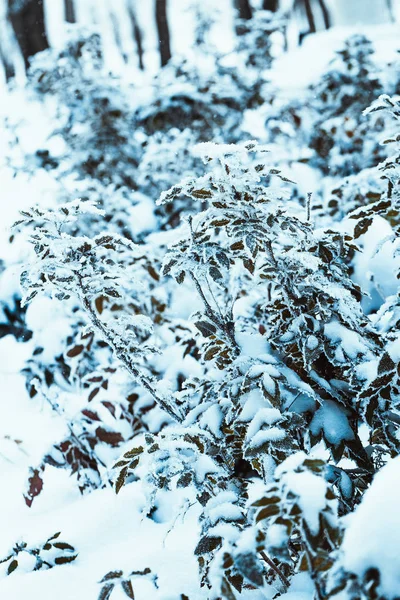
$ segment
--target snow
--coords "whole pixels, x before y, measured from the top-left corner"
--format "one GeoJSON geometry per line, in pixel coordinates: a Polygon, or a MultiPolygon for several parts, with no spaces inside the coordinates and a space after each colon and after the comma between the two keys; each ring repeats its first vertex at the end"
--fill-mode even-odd
{"type": "Polygon", "coordinates": [[[363,577],[368,569],[375,568],[379,570],[380,576],[379,594],[390,599],[396,597],[400,588],[400,554],[398,550],[400,531],[400,514],[398,508],[398,500],[400,489],[400,457],[391,460],[376,474],[370,487],[365,493],[362,503],[358,506],[353,514],[348,517],[346,530],[342,548],[343,552],[343,566],[350,572],[363,577]]]}
{"type": "MultiPolygon", "coordinates": [[[[338,26],[324,32],[318,32],[311,36],[307,36],[301,46],[288,54],[284,54],[278,58],[271,72],[271,80],[274,85],[283,90],[290,96],[294,97],[306,86],[316,81],[326,70],[334,53],[340,49],[347,38],[356,33],[361,33],[367,36],[374,44],[378,61],[388,61],[395,60],[398,47],[397,41],[398,31],[398,25],[386,25],[338,26]]],[[[351,7],[352,3],[345,0],[337,0],[351,7]]],[[[363,9],[359,14],[369,15],[363,9]]],[[[375,4],[375,0],[366,0],[375,4]]],[[[356,0],[360,2],[365,0],[356,0]]]]}
{"type": "Polygon", "coordinates": [[[329,400],[324,400],[322,405],[315,413],[310,425],[310,430],[316,437],[322,430],[327,441],[337,446],[342,440],[350,440],[354,438],[354,434],[350,426],[344,410],[336,403],[329,400]]]}
{"type": "Polygon", "coordinates": [[[395,257],[394,253],[396,246],[396,242],[392,236],[392,229],[387,221],[381,217],[376,216],[367,232],[362,236],[363,252],[357,254],[354,261],[355,269],[355,280],[364,290],[370,294],[370,298],[365,298],[363,302],[364,310],[368,312],[379,307],[382,303],[382,299],[390,295],[395,294],[398,288],[398,281],[396,277],[396,273],[400,267],[400,256],[395,257]],[[386,240],[386,242],[382,244],[382,240],[386,240]]]}
{"type": "Polygon", "coordinates": [[[196,599],[202,598],[190,587],[190,574],[196,567],[193,561],[187,528],[189,523],[179,524],[166,536],[168,527],[153,522],[148,519],[142,521],[138,510],[143,504],[143,498],[138,485],[132,485],[117,496],[112,489],[99,490],[83,498],[69,499],[69,503],[52,507],[38,506],[32,517],[28,513],[28,509],[8,511],[7,521],[2,524],[3,537],[2,550],[7,551],[7,533],[11,528],[14,534],[31,543],[37,543],[61,529],[63,538],[78,549],[79,555],[76,562],[54,570],[20,574],[18,569],[11,577],[1,580],[1,590],[9,600],[17,600],[24,596],[49,600],[54,597],[54,588],[65,598],[97,597],[100,589],[97,583],[108,571],[121,569],[127,572],[152,567],[160,576],[160,585],[169,592],[161,594],[141,578],[134,581],[135,596],[140,600],[145,600],[151,597],[164,600],[185,590],[196,599]],[[165,579],[177,560],[181,567],[174,578],[165,586],[165,579]],[[156,559],[153,550],[155,544],[163,549],[156,559]]]}
{"type": "MultiPolygon", "coordinates": [[[[6,599],[69,600],[98,597],[101,579],[108,571],[121,569],[126,573],[148,567],[158,576],[159,590],[144,578],[133,578],[136,600],[176,600],[184,594],[192,600],[207,600],[209,591],[199,587],[197,561],[192,552],[199,536],[199,506],[194,504],[194,490],[159,491],[152,515],[146,513],[151,504],[142,481],[132,481],[116,495],[108,480],[115,477],[107,448],[99,448],[98,455],[106,464],[101,473],[102,488],[81,495],[70,472],[47,465],[43,474],[44,488],[29,509],[23,499],[29,468],[39,465],[51,448],[68,434],[67,420],[80,412],[88,392],[81,382],[61,388],[56,401],[66,409],[62,414],[52,410],[43,393],[31,399],[26,388],[26,378],[22,373],[35,348],[44,348],[41,359],[51,365],[66,349],[66,340],[74,333],[71,318],[75,307],[39,295],[28,305],[25,320],[33,339],[22,343],[9,334],[0,339],[0,461],[3,483],[0,504],[0,561],[18,540],[39,545],[57,531],[79,552],[75,563],[30,573],[32,560],[25,552],[15,573],[0,578],[0,595],[6,599]]],[[[198,359],[175,344],[175,336],[196,337],[190,316],[204,308],[187,283],[167,289],[161,300],[169,303],[168,319],[175,320],[176,329],[157,329],[162,352],[146,362],[149,371],[163,374],[155,389],[165,395],[179,389],[179,378],[203,378],[205,387],[225,383],[223,397],[195,404],[202,391],[190,399],[194,407],[186,424],[197,424],[218,447],[236,410],[237,422],[245,431],[245,450],[283,443],[288,431],[278,425],[297,413],[304,413],[312,436],[320,436],[333,446],[355,439],[344,405],[317,397],[311,386],[272,352],[267,336],[250,329],[260,324],[249,323],[253,312],[253,296],[240,289],[232,311],[239,324],[235,336],[241,354],[232,365],[233,380],[224,381],[225,371],[205,367],[198,359]],[[277,378],[284,379],[289,390],[283,398],[275,399],[277,378]],[[281,406],[272,408],[265,391],[281,406]],[[234,405],[236,393],[240,393],[240,403],[234,405]]],[[[356,510],[344,519],[345,537],[339,553],[344,569],[362,578],[369,568],[378,568],[381,574],[380,593],[388,598],[399,597],[400,575],[398,502],[400,458],[390,460],[377,474],[356,510]]],[[[378,61],[395,60],[398,47],[398,25],[365,26],[366,21],[385,23],[390,19],[384,5],[365,0],[359,27],[340,27],[306,38],[303,46],[278,58],[270,75],[282,98],[296,97],[325,70],[334,53],[351,33],[362,31],[376,43],[378,61]]],[[[54,206],[59,196],[59,183],[32,163],[32,173],[15,176],[11,166],[4,166],[7,144],[2,145],[0,170],[1,210],[0,254],[6,265],[0,274],[1,302],[10,306],[20,292],[20,265],[30,253],[24,240],[9,243],[12,223],[18,218],[18,211],[38,202],[43,207],[54,206]]],[[[303,468],[303,461],[316,455],[332,460],[323,441],[309,455],[299,452],[278,465],[269,453],[263,451],[264,483],[277,482],[297,497],[305,520],[313,533],[319,532],[319,514],[326,507],[328,482],[334,482],[345,500],[352,503],[353,482],[343,469],[355,466],[347,457],[336,466],[328,465],[325,478],[303,468]]],[[[352,260],[352,278],[372,295],[362,305],[367,315],[396,298],[400,260],[388,221],[378,216],[359,242],[363,250],[352,260]]],[[[138,74],[124,0],[77,2],[79,21],[90,23],[95,12],[107,49],[107,67],[143,84],[149,74],[138,74]],[[117,48],[110,13],[116,16],[127,61],[126,68],[117,48]]],[[[61,135],[48,139],[51,129],[45,106],[29,100],[18,90],[1,98],[1,112],[21,121],[19,129],[23,151],[33,155],[42,145],[61,158],[65,149],[61,135]]],[[[139,237],[153,231],[146,239],[145,251],[154,246],[160,256],[166,247],[184,236],[187,226],[158,232],[153,199],[139,191],[132,193],[128,217],[130,233],[139,237]]],[[[360,379],[372,380],[377,373],[378,358],[366,353],[363,336],[332,319],[323,326],[339,363],[364,359],[355,372],[360,379]]],[[[253,529],[238,542],[239,529],[226,521],[237,522],[244,517],[235,493],[228,490],[210,499],[206,508],[214,535],[221,535],[240,550],[252,550],[253,529]]],[[[269,147],[268,161],[285,161],[300,195],[322,187],[321,172],[302,162],[290,149],[269,147]]],[[[170,0],[168,7],[173,24],[172,51],[188,57],[195,25],[184,0],[170,0]]],[[[118,365],[108,389],[102,388],[90,406],[110,428],[115,419],[103,402],[108,398],[122,399],[138,389],[118,365]]],[[[148,72],[156,71],[159,60],[152,2],[134,3],[144,34],[145,62],[148,72]]],[[[232,0],[220,0],[209,40],[222,52],[233,49],[232,0]]],[[[220,471],[214,456],[199,455],[190,447],[181,453],[193,469],[196,484],[205,489],[220,471]]],[[[152,397],[141,389],[138,402],[148,432],[171,431],[165,412],[152,406],[152,397]]],[[[45,0],[51,44],[60,48],[65,38],[62,0],[45,0]]],[[[307,573],[294,575],[288,590],[278,596],[286,600],[312,600],[315,588],[307,573]]],[[[244,115],[245,127],[255,138],[264,135],[264,109],[251,109],[244,115]]],[[[344,0],[331,0],[334,21],[339,25],[353,21],[354,4],[344,0]]],[[[231,144],[216,145],[209,143],[198,146],[197,154],[219,157],[238,148],[231,144]]],[[[285,526],[276,523],[267,529],[267,544],[279,547],[286,536],[285,526]]],[[[266,585],[262,592],[245,590],[239,598],[254,600],[275,597],[276,589],[266,585]]],[[[181,463],[174,445],[166,443],[160,458],[171,459],[178,472],[181,463]]],[[[351,295],[333,283],[328,293],[345,307],[351,295]]],[[[298,259],[318,276],[320,260],[298,252],[298,259]]],[[[348,381],[325,381],[311,370],[308,379],[338,390],[348,381]]],[[[397,338],[385,346],[394,361],[400,360],[400,347],[397,338]]],[[[149,331],[149,318],[137,314],[129,322],[149,331]]],[[[395,308],[379,323],[385,332],[394,321],[395,308]]],[[[306,349],[316,351],[319,343],[317,335],[307,336],[306,349]]],[[[132,439],[115,449],[114,458],[132,447],[132,439]]],[[[148,97],[148,87],[139,85],[135,101],[148,97]]],[[[109,353],[99,352],[100,368],[109,366],[109,353]]],[[[123,434],[131,435],[131,425],[125,421],[120,428],[123,434]]],[[[337,226],[342,231],[352,231],[350,220],[337,226]]],[[[257,481],[249,482],[249,494],[256,496],[257,481]]],[[[361,437],[365,445],[370,443],[367,426],[361,437]]],[[[111,600],[125,597],[120,589],[116,588],[111,600]]],[[[71,189],[79,191],[79,183],[71,181],[71,189]]],[[[12,153],[12,160],[22,160],[17,151],[12,153]]],[[[147,464],[139,475],[146,477],[147,464]]],[[[121,329],[130,324],[121,320],[121,329]]],[[[81,367],[77,359],[72,369],[81,367]]]]}
{"type": "Polygon", "coordinates": [[[326,484],[323,479],[309,472],[300,473],[292,472],[282,475],[282,479],[291,491],[298,496],[298,501],[304,517],[311,531],[314,535],[318,534],[320,526],[319,514],[324,508],[326,504],[326,484]]]}

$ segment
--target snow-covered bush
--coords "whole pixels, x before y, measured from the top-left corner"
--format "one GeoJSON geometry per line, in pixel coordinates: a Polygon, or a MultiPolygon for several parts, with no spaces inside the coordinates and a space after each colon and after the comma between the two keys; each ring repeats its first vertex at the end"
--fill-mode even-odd
{"type": "Polygon", "coordinates": [[[29,547],[26,542],[21,541],[16,543],[8,556],[0,560],[1,567],[6,570],[6,574],[10,575],[19,568],[26,572],[30,571],[36,571],[42,569],[50,569],[56,566],[73,562],[78,557],[75,548],[70,544],[59,539],[61,532],[57,532],[38,547],[29,547]]]}
{"type": "Polygon", "coordinates": [[[46,101],[53,96],[55,101],[54,109],[58,115],[59,123],[56,134],[62,137],[68,149],[68,154],[64,161],[63,170],[71,171],[82,178],[88,176],[114,185],[135,188],[135,172],[140,154],[140,150],[132,133],[134,129],[133,111],[131,105],[133,92],[126,85],[122,86],[120,78],[112,77],[104,68],[100,36],[95,33],[83,32],[73,30],[65,48],[58,52],[50,50],[36,56],[29,71],[29,84],[32,90],[46,101]]]}
{"type": "Polygon", "coordinates": [[[347,40],[343,49],[339,51],[337,59],[332,62],[331,68],[310,91],[315,98],[313,108],[317,117],[310,141],[310,147],[316,151],[315,162],[325,173],[347,175],[366,167],[375,165],[383,158],[376,140],[383,126],[381,118],[374,122],[363,117],[362,112],[383,90],[377,67],[372,61],[371,56],[375,53],[372,44],[365,36],[355,35],[347,40]]]}
{"type": "MultiPolygon", "coordinates": [[[[376,469],[393,453],[397,425],[394,387],[382,389],[396,367],[382,333],[362,314],[360,289],[348,276],[347,257],[356,247],[351,237],[331,230],[318,230],[312,225],[310,211],[290,200],[290,181],[278,170],[265,166],[265,149],[252,142],[235,145],[200,144],[196,150],[210,170],[206,175],[189,177],[161,195],[160,205],[187,197],[200,208],[178,231],[180,238],[164,254],[162,275],[173,277],[199,309],[193,314],[188,348],[196,347],[197,372],[185,375],[175,391],[154,365],[153,352],[167,353],[171,338],[154,336],[155,316],[146,311],[151,286],[140,289],[141,305],[130,306],[138,293],[143,265],[136,261],[144,249],[123,237],[105,232],[93,238],[72,236],[70,222],[78,223],[87,208],[77,202],[43,214],[36,209],[25,215],[25,226],[36,223],[31,237],[37,257],[23,278],[28,300],[42,292],[67,302],[75,298],[89,323],[142,392],[147,392],[171,423],[159,432],[146,433],[115,465],[117,491],[132,480],[141,479],[147,494],[146,514],[156,514],[166,493],[173,507],[197,505],[200,533],[194,550],[208,598],[238,598],[246,589],[284,593],[297,572],[308,572],[318,598],[328,597],[329,579],[344,535],[340,517],[358,504],[376,469]],[[369,390],[377,388],[389,401],[371,403],[369,390]],[[108,311],[98,298],[117,299],[118,307],[108,311]],[[371,428],[367,447],[361,425],[371,428]],[[377,423],[388,423],[379,435],[377,423]]],[[[95,439],[116,445],[123,441],[111,434],[100,435],[97,423],[93,424],[95,439]]],[[[84,352],[84,342],[71,349],[73,356],[84,352]]],[[[90,429],[86,424],[81,439],[90,441],[90,429]]],[[[182,348],[182,339],[175,337],[175,345],[182,348]]],[[[180,329],[170,323],[170,332],[180,329]]]]}
{"type": "MultiPolygon", "coordinates": [[[[89,524],[106,541],[91,588],[99,599],[155,597],[164,600],[259,600],[269,598],[394,600],[400,596],[397,560],[389,561],[398,544],[395,500],[400,434],[399,300],[395,283],[399,268],[399,99],[383,95],[362,115],[363,110],[383,89],[383,78],[372,61],[372,46],[362,35],[350,39],[324,78],[280,112],[266,82],[276,46],[282,39],[282,20],[260,10],[242,28],[233,57],[219,57],[207,42],[211,21],[197,2],[199,58],[171,61],[143,92],[104,71],[98,35],[76,33],[62,51],[44,53],[33,62],[28,90],[45,103],[54,124],[50,138],[59,142],[59,153],[41,146],[35,155],[20,155],[14,169],[44,175],[55,184],[51,203],[24,210],[10,237],[10,249],[20,244],[24,252],[13,264],[1,263],[0,337],[6,351],[14,343],[22,354],[16,370],[30,408],[49,415],[53,437],[25,459],[24,510],[44,515],[50,496],[60,521],[65,510],[63,481],[75,501],[77,528],[102,498],[112,498],[101,517],[94,511],[89,524]],[[250,120],[268,114],[267,147],[256,141],[245,142],[245,110],[250,120]],[[315,175],[315,197],[307,192],[311,180],[293,183],[302,168],[315,175]],[[380,297],[367,305],[361,282],[380,297]],[[143,525],[150,553],[134,538],[143,525]],[[382,496],[382,515],[374,519],[374,506],[382,496]],[[393,274],[393,283],[379,286],[386,274],[393,274]],[[20,270],[23,302],[14,275],[20,270]],[[326,200],[326,213],[317,208],[321,199],[326,200]],[[374,258],[384,249],[386,263],[374,258]],[[170,547],[180,549],[170,560],[170,547]]],[[[53,524],[42,536],[9,535],[3,545],[3,574],[37,570],[73,562],[70,568],[85,569],[94,547],[65,531],[73,545],[48,536],[53,524]]],[[[23,441],[7,432],[5,440],[23,453],[23,441]]],[[[18,149],[18,129],[15,125],[12,158],[18,149]]]]}
{"type": "Polygon", "coordinates": [[[377,115],[372,119],[363,114],[364,109],[384,91],[383,74],[373,60],[374,48],[371,42],[363,35],[354,35],[346,40],[343,48],[331,62],[329,69],[302,97],[286,102],[275,101],[276,107],[268,110],[266,123],[268,140],[282,144],[286,141],[291,145],[292,153],[299,154],[302,159],[322,171],[324,175],[345,177],[356,174],[362,169],[375,166],[385,157],[385,150],[379,143],[379,137],[385,126],[382,115],[377,115]]]}

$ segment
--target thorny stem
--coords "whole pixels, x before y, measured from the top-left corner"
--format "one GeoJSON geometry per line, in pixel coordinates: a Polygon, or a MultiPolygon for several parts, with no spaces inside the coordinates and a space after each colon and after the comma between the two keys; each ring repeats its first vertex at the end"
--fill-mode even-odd
{"type": "Polygon", "coordinates": [[[152,384],[151,380],[139,371],[139,370],[133,363],[128,356],[125,348],[115,343],[110,334],[107,328],[101,320],[97,316],[90,301],[83,292],[82,282],[79,281],[80,287],[82,291],[81,295],[81,299],[84,309],[88,314],[93,324],[98,331],[107,343],[113,350],[115,354],[124,365],[135,380],[139,382],[151,395],[159,406],[175,421],[179,423],[183,423],[183,417],[173,409],[165,399],[157,393],[152,384]]]}
{"type": "Polygon", "coordinates": [[[285,587],[286,592],[289,587],[290,583],[289,581],[279,568],[267,555],[264,551],[261,551],[260,554],[262,558],[275,573],[278,576],[285,587]]]}

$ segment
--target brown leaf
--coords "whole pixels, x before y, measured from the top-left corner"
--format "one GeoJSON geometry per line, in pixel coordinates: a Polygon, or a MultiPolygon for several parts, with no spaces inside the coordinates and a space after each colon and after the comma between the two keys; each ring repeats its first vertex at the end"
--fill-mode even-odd
{"type": "Polygon", "coordinates": [[[191,193],[192,196],[198,199],[205,199],[210,198],[214,195],[213,194],[210,190],[205,189],[201,189],[199,190],[193,190],[191,193]]]}
{"type": "Polygon", "coordinates": [[[84,346],[82,345],[76,345],[67,352],[67,356],[70,358],[73,358],[81,354],[84,349],[84,346]]]}
{"type": "Polygon", "coordinates": [[[100,388],[96,387],[98,388],[94,388],[90,393],[88,397],[88,400],[89,402],[93,400],[100,390],[100,388]]]}
{"type": "Polygon", "coordinates": [[[272,516],[276,515],[280,513],[280,509],[278,505],[277,504],[273,504],[271,505],[266,507],[261,510],[260,511],[257,515],[256,520],[257,523],[262,520],[266,519],[272,516]]]}
{"type": "Polygon", "coordinates": [[[361,219],[356,225],[354,231],[354,238],[356,239],[367,232],[373,221],[372,217],[368,217],[361,219]]]}
{"type": "Polygon", "coordinates": [[[104,306],[104,302],[105,298],[104,296],[100,296],[95,299],[95,305],[96,309],[99,314],[102,314],[104,306]]]}
{"type": "Polygon", "coordinates": [[[14,560],[12,560],[8,567],[7,572],[8,576],[9,575],[18,568],[18,562],[15,558],[14,560]]]}
{"type": "Polygon", "coordinates": [[[96,430],[96,437],[101,441],[105,443],[114,447],[120,443],[124,441],[124,439],[121,433],[113,431],[109,431],[99,426],[96,430]]]}
{"type": "Polygon", "coordinates": [[[41,477],[38,469],[31,469],[31,476],[28,480],[29,485],[26,497],[24,495],[25,502],[28,507],[31,507],[34,498],[38,496],[41,492],[43,488],[43,481],[41,477]]]}
{"type": "Polygon", "coordinates": [[[133,590],[131,581],[127,580],[123,580],[121,583],[121,586],[127,596],[132,600],[136,599],[135,598],[134,592],[133,590]]]}

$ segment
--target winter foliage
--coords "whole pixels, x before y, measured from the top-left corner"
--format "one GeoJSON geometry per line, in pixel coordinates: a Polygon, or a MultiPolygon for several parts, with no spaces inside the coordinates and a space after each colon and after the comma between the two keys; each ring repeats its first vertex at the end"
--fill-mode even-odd
{"type": "Polygon", "coordinates": [[[26,190],[40,189],[17,203],[20,210],[4,240],[0,268],[0,351],[8,416],[20,406],[15,422],[32,419],[26,439],[12,427],[0,435],[0,456],[9,506],[18,503],[0,547],[0,584],[6,598],[22,598],[33,584],[32,598],[158,598],[162,600],[254,600],[281,598],[285,600],[393,600],[399,597],[400,355],[399,243],[400,207],[400,69],[396,60],[378,58],[373,42],[360,32],[345,37],[320,79],[292,95],[273,83],[287,34],[287,13],[258,10],[250,20],[236,19],[236,48],[225,55],[209,41],[213,20],[206,4],[191,3],[188,12],[197,19],[195,52],[184,59],[177,56],[155,74],[137,81],[109,72],[98,32],[73,26],[64,47],[39,53],[32,61],[24,90],[12,83],[2,124],[4,153],[0,175],[11,189],[23,180],[26,190]],[[37,111],[45,134],[26,142],[37,111]]]}

